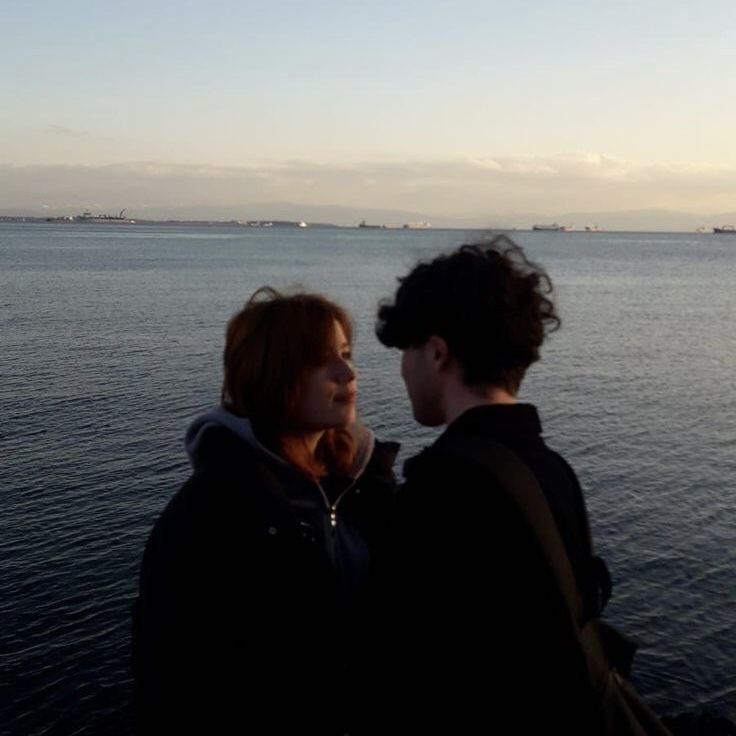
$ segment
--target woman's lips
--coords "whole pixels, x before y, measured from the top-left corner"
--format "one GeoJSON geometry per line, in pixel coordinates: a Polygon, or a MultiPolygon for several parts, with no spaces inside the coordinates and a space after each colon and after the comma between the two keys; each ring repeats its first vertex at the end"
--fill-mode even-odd
{"type": "Polygon", "coordinates": [[[349,393],[337,395],[335,398],[335,402],[346,404],[350,404],[355,403],[356,397],[356,392],[349,392],[349,393]]]}

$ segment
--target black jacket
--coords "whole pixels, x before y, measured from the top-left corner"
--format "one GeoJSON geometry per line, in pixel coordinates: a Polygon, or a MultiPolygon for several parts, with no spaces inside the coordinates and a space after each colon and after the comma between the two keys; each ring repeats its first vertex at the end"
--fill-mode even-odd
{"type": "Polygon", "coordinates": [[[380,671],[381,661],[392,663],[370,697],[382,707],[365,709],[376,716],[369,729],[373,733],[421,733],[425,732],[523,734],[556,733],[592,736],[600,731],[600,716],[588,682],[587,671],[558,587],[525,520],[482,465],[453,459],[452,448],[468,437],[486,437],[507,445],[530,467],[549,501],[582,588],[588,591],[591,609],[596,605],[587,519],[580,485],[569,465],[545,445],[536,411],[531,405],[490,405],[472,409],[454,421],[434,444],[405,464],[405,483],[399,494],[392,549],[377,571],[377,630],[374,668],[380,671]]]}
{"type": "Polygon", "coordinates": [[[351,708],[354,642],[359,640],[362,627],[358,571],[339,571],[322,530],[350,530],[349,539],[363,541],[369,550],[384,537],[394,493],[392,465],[397,446],[376,443],[367,466],[354,484],[341,500],[333,529],[319,488],[290,466],[281,463],[223,427],[208,427],[201,441],[199,467],[170,502],[155,525],[146,546],[141,569],[139,597],[134,606],[133,658],[139,733],[343,733],[351,708]]]}

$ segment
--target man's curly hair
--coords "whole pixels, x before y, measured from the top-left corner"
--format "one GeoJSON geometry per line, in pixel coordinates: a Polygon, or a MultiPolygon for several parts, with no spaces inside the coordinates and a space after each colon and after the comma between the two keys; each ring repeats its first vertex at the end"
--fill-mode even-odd
{"type": "Polygon", "coordinates": [[[502,386],[513,393],[517,392],[528,367],[539,358],[539,350],[548,332],[558,329],[560,322],[551,299],[552,285],[546,272],[528,259],[521,248],[505,235],[499,235],[487,242],[461,246],[453,252],[419,264],[406,276],[398,279],[400,284],[393,302],[384,302],[379,307],[375,334],[384,346],[404,349],[423,345],[430,336],[437,335],[446,341],[452,354],[463,367],[465,383],[469,386],[488,385],[502,386]]]}

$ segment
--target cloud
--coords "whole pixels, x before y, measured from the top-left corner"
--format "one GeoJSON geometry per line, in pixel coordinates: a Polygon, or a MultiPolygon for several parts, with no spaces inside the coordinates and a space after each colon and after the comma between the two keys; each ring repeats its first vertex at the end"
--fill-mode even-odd
{"type": "Polygon", "coordinates": [[[56,136],[64,137],[79,138],[92,136],[90,132],[85,130],[75,129],[64,126],[52,124],[47,126],[44,130],[45,132],[50,133],[56,136]]]}
{"type": "Polygon", "coordinates": [[[294,202],[306,205],[325,205],[406,210],[456,218],[492,219],[497,215],[530,212],[547,213],[662,208],[706,213],[731,209],[736,197],[736,167],[690,164],[639,163],[597,153],[572,153],[545,157],[503,157],[426,161],[327,163],[294,160],[238,166],[177,164],[149,161],[100,166],[0,166],[0,197],[11,206],[32,208],[48,202],[54,207],[72,202],[81,209],[97,201],[107,208],[188,207],[237,207],[248,203],[294,202]]]}

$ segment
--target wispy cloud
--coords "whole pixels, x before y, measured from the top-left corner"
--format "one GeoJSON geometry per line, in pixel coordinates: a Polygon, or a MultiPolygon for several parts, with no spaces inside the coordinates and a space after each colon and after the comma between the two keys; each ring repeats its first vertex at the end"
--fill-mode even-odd
{"type": "Polygon", "coordinates": [[[52,124],[45,127],[44,131],[53,135],[63,137],[76,138],[91,137],[91,132],[84,130],[71,128],[64,126],[52,124]]]}

